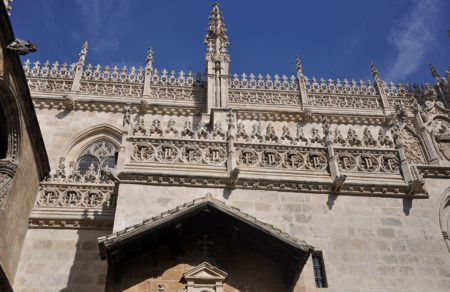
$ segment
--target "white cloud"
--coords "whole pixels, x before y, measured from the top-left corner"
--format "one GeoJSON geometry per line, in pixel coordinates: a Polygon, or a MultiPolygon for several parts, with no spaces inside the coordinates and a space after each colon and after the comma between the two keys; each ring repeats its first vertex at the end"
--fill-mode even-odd
{"type": "Polygon", "coordinates": [[[97,53],[106,53],[117,48],[120,43],[118,39],[123,31],[120,25],[113,25],[124,21],[126,16],[126,10],[121,1],[105,0],[77,0],[77,3],[80,8],[83,18],[83,25],[87,28],[88,36],[85,38],[91,40],[90,47],[91,50],[97,53]]]}
{"type": "Polygon", "coordinates": [[[427,53],[436,43],[435,39],[432,32],[435,24],[436,17],[439,12],[438,8],[440,0],[415,0],[411,11],[393,25],[388,40],[392,44],[398,49],[396,59],[386,75],[386,80],[396,80],[401,81],[414,72],[424,63],[424,59],[427,53]]]}

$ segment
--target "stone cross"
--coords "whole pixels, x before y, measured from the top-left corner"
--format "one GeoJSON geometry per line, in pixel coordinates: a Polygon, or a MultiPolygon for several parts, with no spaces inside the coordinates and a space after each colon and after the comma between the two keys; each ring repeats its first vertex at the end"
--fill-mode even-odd
{"type": "Polygon", "coordinates": [[[210,247],[214,245],[214,242],[209,238],[208,234],[204,234],[200,240],[198,242],[202,251],[202,254],[204,257],[208,256],[208,252],[210,247]]]}

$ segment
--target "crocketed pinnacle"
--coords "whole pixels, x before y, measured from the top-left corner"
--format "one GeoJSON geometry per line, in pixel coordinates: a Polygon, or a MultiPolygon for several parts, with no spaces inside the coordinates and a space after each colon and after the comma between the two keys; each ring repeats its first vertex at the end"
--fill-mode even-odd
{"type": "Polygon", "coordinates": [[[209,17],[209,21],[207,33],[205,37],[204,41],[208,48],[208,53],[219,54],[226,54],[228,43],[229,45],[228,37],[226,34],[226,29],[220,9],[217,2],[213,4],[213,7],[209,17]]]}
{"type": "Polygon", "coordinates": [[[77,65],[83,67],[84,67],[88,51],[88,43],[86,40],[83,44],[79,54],[79,60],[77,65]]]}

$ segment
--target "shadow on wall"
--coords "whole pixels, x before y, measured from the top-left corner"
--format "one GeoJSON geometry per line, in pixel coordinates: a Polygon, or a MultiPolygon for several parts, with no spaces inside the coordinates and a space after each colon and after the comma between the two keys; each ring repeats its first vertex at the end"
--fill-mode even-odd
{"type": "MultiPolygon", "coordinates": [[[[80,229],[78,229],[78,240],[76,244],[76,250],[72,265],[70,269],[67,286],[59,291],[61,292],[90,291],[104,291],[105,287],[107,272],[107,264],[105,261],[101,261],[97,244],[97,238],[104,235],[112,232],[112,228],[105,228],[100,230],[96,229],[90,229],[86,227],[94,221],[98,222],[102,222],[101,211],[94,212],[94,216],[88,216],[88,212],[86,209],[80,221],[80,229]]],[[[104,221],[106,227],[108,223],[104,221]]]]}
{"type": "MultiPolygon", "coordinates": [[[[114,273],[110,268],[108,275],[106,291],[123,291],[129,289],[133,291],[184,291],[186,284],[183,278],[185,272],[203,262],[207,262],[229,274],[224,284],[225,291],[233,292],[242,291],[295,291],[287,283],[285,266],[280,263],[276,263],[246,247],[239,244],[239,240],[233,240],[224,233],[212,230],[197,232],[185,236],[177,243],[169,243],[157,249],[125,261],[122,266],[122,271],[119,278],[114,278],[114,273]]],[[[294,283],[298,282],[299,275],[297,274],[294,279],[294,283]]]]}

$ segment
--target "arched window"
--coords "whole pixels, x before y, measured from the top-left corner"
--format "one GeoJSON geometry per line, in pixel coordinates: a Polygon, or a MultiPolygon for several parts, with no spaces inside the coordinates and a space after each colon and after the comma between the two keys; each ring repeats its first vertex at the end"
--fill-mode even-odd
{"type": "Polygon", "coordinates": [[[81,174],[85,174],[90,168],[94,168],[95,171],[105,168],[115,168],[116,165],[117,149],[111,142],[107,141],[102,141],[91,145],[81,153],[77,161],[78,166],[81,174]]]}

